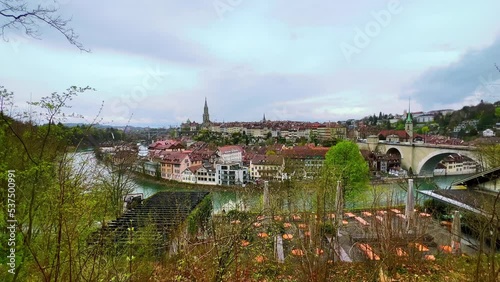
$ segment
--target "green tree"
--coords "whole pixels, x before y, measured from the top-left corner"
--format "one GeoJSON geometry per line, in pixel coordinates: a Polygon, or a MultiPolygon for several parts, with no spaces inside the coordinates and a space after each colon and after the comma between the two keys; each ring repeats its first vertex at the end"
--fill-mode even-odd
{"type": "Polygon", "coordinates": [[[427,134],[430,130],[428,126],[423,126],[421,129],[422,134],[427,134]]]}
{"type": "Polygon", "coordinates": [[[267,140],[272,138],[272,132],[268,131],[270,132],[267,132],[265,139],[267,140]]]}
{"type": "Polygon", "coordinates": [[[480,103],[480,104],[476,106],[476,107],[479,112],[479,121],[477,126],[478,130],[484,130],[488,128],[492,128],[493,127],[495,123],[495,119],[496,109],[492,104],[486,103],[480,103]]]}
{"type": "Polygon", "coordinates": [[[386,129],[390,130],[391,128],[392,130],[392,127],[389,119],[388,119],[385,124],[386,125],[386,129]]]}
{"type": "Polygon", "coordinates": [[[344,196],[346,200],[354,200],[359,193],[366,189],[369,179],[369,169],[367,164],[360,152],[358,146],[353,142],[344,140],[334,145],[336,146],[330,148],[325,157],[325,168],[327,172],[332,174],[335,180],[340,180],[343,188],[344,196]]]}
{"type": "MultiPolygon", "coordinates": [[[[99,179],[101,186],[101,190],[107,200],[102,206],[106,211],[105,216],[119,217],[123,211],[123,199],[125,196],[133,191],[133,184],[131,180],[134,163],[136,159],[136,152],[129,150],[117,150],[112,157],[108,157],[103,160],[103,164],[104,168],[100,174],[99,179]]],[[[161,174],[161,172],[157,172],[157,174],[161,174]]],[[[101,220],[104,222],[105,219],[101,220]]]]}
{"type": "Polygon", "coordinates": [[[403,120],[400,120],[396,123],[395,128],[397,130],[403,130],[405,129],[405,125],[403,120]]]}
{"type": "Polygon", "coordinates": [[[483,165],[486,168],[490,168],[499,167],[500,165],[500,144],[482,144],[478,146],[478,155],[481,157],[483,165]]]}
{"type": "Polygon", "coordinates": [[[321,146],[326,147],[330,147],[334,146],[337,142],[338,141],[334,138],[329,139],[323,140],[322,139],[321,146]]]}
{"type": "Polygon", "coordinates": [[[299,146],[303,146],[307,144],[307,140],[308,141],[306,137],[301,136],[301,137],[296,140],[296,142],[297,142],[299,146]]]}
{"type": "MultiPolygon", "coordinates": [[[[0,281],[142,281],[148,279],[125,279],[124,273],[130,277],[137,275],[144,267],[136,267],[133,274],[124,270],[132,263],[126,263],[126,257],[116,245],[105,244],[103,239],[92,235],[100,223],[107,217],[116,216],[111,212],[122,208],[121,195],[115,192],[124,191],[127,178],[126,169],[135,158],[135,152],[119,152],[108,160],[112,164],[106,172],[100,171],[101,167],[90,154],[76,153],[78,148],[70,147],[72,143],[81,144],[70,139],[75,134],[62,124],[59,119],[72,97],[90,88],[71,87],[63,93],[54,93],[30,105],[41,112],[44,120],[37,120],[38,124],[28,121],[17,120],[7,113],[8,106],[12,104],[10,93],[1,91],[2,104],[0,115],[0,186],[7,187],[8,170],[15,171],[15,179],[18,186],[15,192],[16,206],[15,218],[17,222],[16,237],[16,267],[13,275],[6,270],[6,260],[9,249],[4,245],[0,246],[0,281]],[[99,241],[98,244],[89,245],[88,239],[99,241]]],[[[5,238],[10,238],[5,225],[7,210],[7,191],[3,190],[0,194],[0,241],[5,242],[5,238]]],[[[81,133],[83,139],[93,128],[88,125],[81,133]]],[[[151,257],[148,252],[141,250],[141,260],[151,257]]],[[[144,233],[144,240],[152,240],[148,235],[144,233]]],[[[95,132],[107,133],[106,129],[95,132]]]]}
{"type": "Polygon", "coordinates": [[[238,132],[235,132],[231,134],[231,142],[233,145],[237,145],[241,143],[243,139],[242,133],[238,132]]]}
{"type": "MultiPolygon", "coordinates": [[[[89,90],[89,88],[71,87],[61,94],[56,93],[30,104],[41,109],[46,125],[36,125],[31,122],[22,122],[4,114],[3,109],[0,114],[1,145],[0,154],[2,161],[0,176],[0,184],[5,187],[6,176],[3,172],[7,169],[16,171],[16,181],[22,189],[16,190],[16,218],[18,225],[18,238],[16,246],[18,259],[14,275],[8,278],[14,280],[48,281],[73,280],[72,275],[77,272],[77,264],[84,252],[80,248],[93,224],[95,224],[94,212],[99,205],[88,191],[92,191],[85,183],[81,173],[83,169],[75,171],[71,166],[71,156],[68,150],[68,144],[63,127],[56,125],[57,118],[70,100],[79,93],[89,90]]],[[[1,209],[5,212],[6,193],[1,193],[1,209]]],[[[8,98],[2,102],[9,102],[8,98]]]]}
{"type": "Polygon", "coordinates": [[[315,146],[318,146],[319,142],[319,140],[317,134],[316,134],[312,131],[310,131],[309,138],[310,141],[314,143],[315,146]]]}
{"type": "Polygon", "coordinates": [[[266,152],[266,156],[275,155],[276,155],[276,152],[275,151],[270,149],[271,150],[267,150],[266,152]]]}
{"type": "Polygon", "coordinates": [[[469,131],[468,136],[473,137],[477,136],[479,133],[477,129],[473,127],[469,129],[469,131]]]}

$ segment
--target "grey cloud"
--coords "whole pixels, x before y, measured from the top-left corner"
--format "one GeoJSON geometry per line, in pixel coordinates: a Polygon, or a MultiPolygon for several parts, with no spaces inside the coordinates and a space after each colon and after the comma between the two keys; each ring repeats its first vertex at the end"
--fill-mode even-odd
{"type": "Polygon", "coordinates": [[[276,73],[272,74],[261,74],[252,69],[240,66],[216,71],[208,71],[200,73],[200,84],[196,89],[185,91],[167,92],[150,96],[142,103],[140,108],[134,109],[134,116],[133,121],[142,119],[155,117],[155,121],[151,123],[159,126],[176,125],[188,119],[194,121],[201,122],[204,100],[207,96],[211,120],[219,122],[226,121],[256,121],[261,119],[264,112],[269,119],[289,119],[289,114],[296,116],[296,112],[288,113],[291,111],[295,111],[296,107],[289,107],[284,102],[304,99],[311,96],[324,94],[329,80],[324,77],[301,75],[292,75],[276,73]]]}
{"type": "MultiPolygon", "coordinates": [[[[61,15],[66,18],[72,18],[70,25],[80,37],[80,41],[89,49],[96,51],[104,48],[132,54],[141,55],[180,64],[195,65],[204,65],[213,63],[215,59],[200,45],[189,40],[185,33],[189,28],[203,26],[217,19],[211,3],[196,2],[172,1],[139,2],[126,0],[121,2],[89,0],[90,1],[71,1],[59,6],[61,15]]],[[[53,44],[67,48],[71,48],[60,34],[54,32],[48,28],[41,28],[45,33],[43,39],[53,44]]]]}
{"type": "MultiPolygon", "coordinates": [[[[213,110],[212,115],[218,119],[218,121],[235,119],[248,121],[259,120],[264,112],[269,113],[274,110],[272,105],[280,102],[306,98],[306,97],[323,94],[326,90],[327,80],[323,77],[304,75],[299,74],[295,75],[275,73],[265,74],[257,73],[250,69],[242,68],[237,68],[224,71],[206,78],[204,84],[205,93],[208,98],[213,110]]],[[[268,115],[271,118],[281,118],[277,116],[272,117],[268,115]]]]}
{"type": "MultiPolygon", "coordinates": [[[[315,75],[272,73],[260,73],[249,67],[239,65],[223,69],[200,72],[198,85],[196,89],[177,91],[167,91],[161,94],[157,93],[148,97],[142,102],[141,106],[133,109],[134,114],[133,123],[146,118],[154,118],[154,125],[175,125],[188,119],[201,122],[203,110],[204,97],[207,97],[212,121],[256,121],[261,119],[264,112],[269,120],[284,120],[289,119],[311,121],[323,121],[350,118],[360,115],[359,111],[369,107],[381,99],[374,96],[369,98],[364,97],[363,93],[371,91],[367,89],[358,94],[350,94],[348,85],[359,81],[351,75],[315,75]]],[[[380,79],[381,74],[363,73],[357,74],[362,77],[380,79]]]]}
{"type": "Polygon", "coordinates": [[[358,19],[365,20],[372,15],[366,12],[367,7],[371,10],[375,11],[383,9],[387,7],[387,1],[341,1],[343,2],[335,1],[314,0],[306,1],[291,1],[279,0],[276,1],[272,12],[275,17],[284,21],[291,25],[304,25],[309,26],[314,25],[351,24],[358,19]]]}
{"type": "Polygon", "coordinates": [[[430,69],[419,77],[412,85],[411,97],[428,109],[430,109],[436,106],[445,105],[459,102],[472,95],[477,91],[481,91],[486,92],[485,98],[498,99],[500,95],[500,88],[496,88],[492,86],[496,80],[500,79],[500,75],[495,68],[494,63],[500,64],[500,37],[492,45],[481,50],[473,50],[469,51],[457,62],[445,67],[430,69]]]}

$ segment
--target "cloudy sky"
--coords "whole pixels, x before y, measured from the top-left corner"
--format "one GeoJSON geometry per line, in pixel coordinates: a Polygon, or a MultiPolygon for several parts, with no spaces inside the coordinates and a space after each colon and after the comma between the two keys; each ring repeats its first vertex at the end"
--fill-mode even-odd
{"type": "MultiPolygon", "coordinates": [[[[80,95],[66,112],[82,114],[85,118],[77,121],[91,121],[103,102],[102,124],[124,125],[130,120],[131,125],[172,126],[187,120],[201,121],[205,96],[208,101],[211,121],[257,121],[265,114],[271,120],[335,121],[361,117],[375,113],[402,113],[407,107],[410,98],[412,111],[426,111],[447,108],[457,109],[483,100],[493,102],[500,99],[500,75],[493,64],[500,64],[500,2],[496,0],[469,1],[393,0],[352,1],[312,0],[308,1],[256,0],[130,1],[62,0],[55,4],[63,18],[72,18],[71,24],[90,53],[81,52],[48,27],[41,26],[41,40],[28,38],[15,30],[6,31],[8,42],[0,40],[0,84],[15,93],[15,100],[19,110],[25,109],[24,102],[30,99],[36,100],[53,92],[60,92],[72,85],[93,87],[97,90],[80,95]]],[[[55,5],[52,0],[41,0],[43,4],[55,5]]]]}

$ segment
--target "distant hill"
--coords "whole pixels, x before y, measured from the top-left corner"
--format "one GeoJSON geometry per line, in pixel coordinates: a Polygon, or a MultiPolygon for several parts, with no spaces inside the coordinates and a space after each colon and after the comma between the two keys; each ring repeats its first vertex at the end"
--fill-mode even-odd
{"type": "Polygon", "coordinates": [[[445,116],[439,115],[436,118],[436,122],[438,122],[440,126],[444,126],[450,129],[454,128],[454,127],[467,121],[477,121],[476,128],[479,132],[488,128],[494,128],[496,123],[500,121],[500,115],[499,111],[500,105],[500,101],[493,103],[494,104],[481,101],[482,102],[474,106],[464,106],[463,108],[445,116]]]}
{"type": "Polygon", "coordinates": [[[88,124],[80,123],[62,123],[64,126],[69,127],[84,126],[88,124]]]}
{"type": "MultiPolygon", "coordinates": [[[[133,131],[140,130],[155,129],[158,127],[144,127],[119,125],[109,125],[101,124],[97,124],[92,127],[97,128],[103,129],[110,128],[121,129],[123,130],[126,126],[127,128],[127,130],[135,130],[133,131]]],[[[91,124],[79,123],[62,123],[64,126],[69,127],[85,126],[89,126],[91,124]]]]}

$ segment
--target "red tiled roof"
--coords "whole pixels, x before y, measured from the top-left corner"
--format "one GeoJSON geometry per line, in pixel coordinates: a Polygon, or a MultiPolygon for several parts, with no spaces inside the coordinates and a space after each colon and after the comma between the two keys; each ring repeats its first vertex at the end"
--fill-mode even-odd
{"type": "Polygon", "coordinates": [[[266,164],[271,165],[281,165],[283,162],[283,156],[275,155],[267,155],[255,154],[251,160],[253,164],[257,164],[266,165],[266,164]]]}
{"type": "Polygon", "coordinates": [[[219,147],[219,152],[222,153],[228,153],[232,151],[238,151],[243,152],[243,150],[241,146],[235,145],[229,145],[227,146],[219,147]]]}
{"type": "Polygon", "coordinates": [[[199,170],[202,166],[203,165],[194,165],[187,168],[192,172],[193,173],[194,173],[199,170]]]}
{"type": "Polygon", "coordinates": [[[215,152],[215,151],[207,149],[202,149],[204,150],[199,150],[191,152],[190,155],[190,156],[195,157],[208,158],[214,154],[215,152]]]}
{"type": "Polygon", "coordinates": [[[177,152],[173,151],[175,152],[165,152],[161,154],[163,156],[162,163],[167,163],[180,164],[182,160],[183,160],[187,157],[189,157],[189,155],[183,152],[177,152]]]}
{"type": "Polygon", "coordinates": [[[178,141],[174,140],[160,140],[153,143],[148,146],[149,149],[161,150],[172,149],[180,149],[185,147],[178,141]]]}
{"type": "Polygon", "coordinates": [[[319,157],[324,158],[329,149],[328,147],[319,147],[299,146],[292,147],[294,148],[283,150],[282,152],[284,156],[294,158],[302,158],[319,157]]]}
{"type": "Polygon", "coordinates": [[[408,139],[409,137],[408,133],[404,130],[382,130],[376,135],[381,136],[382,136],[385,138],[390,135],[396,135],[400,138],[404,139],[408,139]]]}

